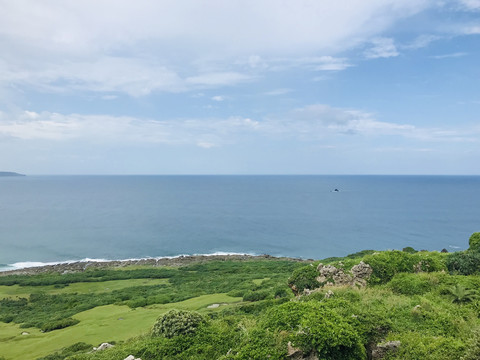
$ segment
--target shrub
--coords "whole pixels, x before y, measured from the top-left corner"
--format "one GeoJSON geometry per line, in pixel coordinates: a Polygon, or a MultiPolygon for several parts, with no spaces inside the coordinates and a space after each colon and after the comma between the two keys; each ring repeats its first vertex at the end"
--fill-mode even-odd
{"type": "Polygon", "coordinates": [[[59,329],[62,329],[76,324],[79,323],[79,320],[71,318],[65,318],[63,319],[57,320],[50,322],[45,323],[41,328],[42,331],[47,332],[59,329]]]}
{"type": "Polygon", "coordinates": [[[413,247],[406,247],[402,249],[402,251],[412,254],[417,253],[417,249],[416,251],[413,247]]]}
{"type": "Polygon", "coordinates": [[[196,312],[181,310],[177,310],[173,309],[158,318],[153,327],[152,332],[152,336],[163,336],[167,338],[171,338],[175,336],[182,335],[193,334],[200,325],[206,321],[203,316],[196,312]]]}
{"type": "Polygon", "coordinates": [[[236,360],[263,360],[267,359],[272,360],[279,360],[286,359],[287,351],[287,344],[279,335],[272,332],[267,329],[256,328],[251,330],[248,335],[249,335],[248,341],[241,345],[234,357],[231,357],[236,360]]]}
{"type": "Polygon", "coordinates": [[[82,342],[78,342],[68,347],[64,348],[59,352],[37,359],[38,360],[63,360],[67,358],[69,356],[81,353],[87,352],[87,351],[92,349],[93,346],[89,344],[82,342]]]}
{"type": "Polygon", "coordinates": [[[480,251],[480,232],[476,232],[472,234],[469,239],[469,250],[474,251],[480,251]]]}
{"type": "Polygon", "coordinates": [[[469,339],[467,344],[466,351],[463,357],[461,357],[461,360],[478,360],[480,357],[480,333],[478,330],[473,333],[473,336],[469,339]]]}
{"type": "Polygon", "coordinates": [[[270,293],[268,290],[260,290],[256,291],[249,291],[243,295],[243,301],[257,301],[267,299],[265,298],[269,297],[270,293]]]}
{"type": "Polygon", "coordinates": [[[392,339],[401,341],[401,345],[398,351],[393,358],[396,359],[411,359],[434,360],[458,360],[465,349],[465,343],[460,339],[441,336],[433,336],[417,332],[406,332],[401,334],[397,334],[392,339]]]}
{"type": "Polygon", "coordinates": [[[284,287],[276,287],[274,290],[274,297],[277,298],[284,298],[289,296],[288,288],[284,287]]]}
{"type": "Polygon", "coordinates": [[[395,275],[392,280],[388,283],[388,287],[394,292],[398,294],[409,295],[422,295],[434,289],[434,288],[438,283],[438,278],[435,278],[428,274],[415,274],[401,273],[395,275]]]}
{"type": "Polygon", "coordinates": [[[316,301],[300,302],[291,302],[293,301],[269,309],[265,316],[265,326],[273,330],[290,332],[293,346],[301,348],[307,354],[315,351],[320,359],[333,359],[358,360],[366,358],[365,350],[361,342],[359,334],[347,320],[339,315],[336,311],[325,306],[326,305],[316,301]]]}
{"type": "Polygon", "coordinates": [[[446,265],[448,270],[452,273],[457,273],[461,275],[470,275],[478,273],[480,269],[480,252],[464,251],[466,252],[456,252],[448,254],[446,261],[446,265]]]}
{"type": "Polygon", "coordinates": [[[393,251],[386,251],[378,253],[372,255],[368,255],[364,258],[364,262],[370,265],[373,271],[372,275],[369,281],[374,284],[386,283],[392,279],[395,274],[404,272],[408,273],[417,272],[431,272],[445,270],[445,264],[442,255],[438,253],[426,252],[419,252],[412,254],[402,251],[395,250],[393,251]]]}
{"type": "Polygon", "coordinates": [[[294,271],[292,275],[288,280],[288,286],[297,294],[302,292],[306,289],[312,289],[319,288],[321,285],[316,279],[319,274],[316,269],[313,265],[308,265],[299,268],[294,271]]]}
{"type": "Polygon", "coordinates": [[[463,285],[459,284],[455,284],[455,285],[448,289],[449,293],[452,295],[453,299],[452,301],[456,303],[460,303],[469,302],[473,300],[478,297],[477,291],[475,290],[465,288],[463,285]]]}

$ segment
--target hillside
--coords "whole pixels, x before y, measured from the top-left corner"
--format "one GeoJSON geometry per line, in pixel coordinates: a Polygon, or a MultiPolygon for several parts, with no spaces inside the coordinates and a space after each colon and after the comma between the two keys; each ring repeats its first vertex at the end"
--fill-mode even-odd
{"type": "Polygon", "coordinates": [[[172,266],[132,265],[113,268],[100,268],[81,271],[41,272],[34,275],[13,275],[0,277],[0,358],[9,359],[79,360],[170,359],[353,359],[478,359],[480,355],[480,303],[477,290],[480,286],[480,233],[474,233],[470,239],[470,248],[465,252],[447,253],[422,251],[406,248],[401,251],[364,251],[341,258],[333,258],[310,262],[265,257],[255,258],[192,261],[172,266]],[[115,346],[104,350],[91,350],[106,342],[115,346]]]}

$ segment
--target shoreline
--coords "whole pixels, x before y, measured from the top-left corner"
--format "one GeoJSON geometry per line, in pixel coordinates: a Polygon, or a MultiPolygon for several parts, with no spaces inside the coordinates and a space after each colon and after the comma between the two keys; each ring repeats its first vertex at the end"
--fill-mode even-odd
{"type": "Polygon", "coordinates": [[[284,260],[302,262],[311,262],[315,259],[309,259],[286,257],[278,257],[265,254],[261,255],[239,254],[213,254],[211,255],[182,255],[174,257],[147,258],[139,259],[113,260],[84,260],[51,264],[8,270],[0,270],[0,276],[19,275],[33,275],[45,273],[64,273],[82,272],[91,269],[122,268],[130,266],[150,266],[154,267],[169,266],[177,267],[195,263],[200,263],[213,260],[222,261],[227,261],[232,260],[236,261],[257,260],[284,260]]]}

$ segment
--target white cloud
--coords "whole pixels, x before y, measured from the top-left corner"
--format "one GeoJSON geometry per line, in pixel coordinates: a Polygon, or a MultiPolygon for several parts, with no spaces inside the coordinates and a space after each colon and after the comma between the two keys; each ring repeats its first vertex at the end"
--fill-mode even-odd
{"type": "Polygon", "coordinates": [[[198,141],[197,146],[202,148],[209,149],[217,146],[216,144],[209,142],[199,142],[198,141]]]}
{"type": "Polygon", "coordinates": [[[314,68],[314,70],[319,71],[328,71],[343,70],[347,68],[352,66],[346,58],[337,58],[330,56],[324,56],[320,57],[307,59],[300,59],[300,62],[307,64],[311,64],[314,68]]]}
{"type": "Polygon", "coordinates": [[[117,95],[113,95],[109,94],[110,95],[103,95],[101,98],[104,100],[114,100],[118,98],[118,96],[117,95]]]}
{"type": "Polygon", "coordinates": [[[480,25],[469,25],[461,28],[460,32],[463,34],[468,35],[476,35],[480,34],[480,25]]]}
{"type": "Polygon", "coordinates": [[[439,59],[450,58],[454,58],[463,57],[469,54],[465,53],[466,52],[454,52],[456,53],[447,54],[432,56],[432,58],[439,59]]]}
{"type": "Polygon", "coordinates": [[[335,58],[335,54],[355,47],[388,28],[397,20],[419,12],[431,6],[428,0],[375,0],[366,2],[361,0],[327,2],[300,0],[293,3],[283,2],[280,7],[276,0],[233,0],[226,3],[221,0],[211,0],[200,2],[194,0],[153,2],[148,0],[129,1],[125,0],[72,0],[40,2],[35,0],[13,1],[0,0],[1,9],[0,16],[0,87],[15,86],[31,87],[39,91],[75,91],[120,92],[137,97],[157,91],[185,91],[205,87],[219,87],[233,85],[258,78],[258,73],[271,66],[267,59],[285,58],[314,70],[342,70],[352,65],[344,58],[335,58]],[[238,58],[247,58],[248,70],[239,68],[235,63],[238,58]],[[316,56],[327,53],[331,56],[316,56]]]}
{"type": "Polygon", "coordinates": [[[462,6],[468,10],[480,10],[480,0],[461,0],[459,1],[462,6]]]}
{"type": "Polygon", "coordinates": [[[225,100],[225,97],[220,95],[215,95],[217,96],[213,96],[211,99],[214,101],[221,102],[225,100]]]}
{"type": "Polygon", "coordinates": [[[371,41],[372,47],[368,49],[364,52],[365,57],[368,59],[382,58],[395,57],[399,55],[399,54],[392,38],[376,38],[371,41]]]}
{"type": "Polygon", "coordinates": [[[20,67],[15,64],[10,64],[0,61],[0,82],[14,83],[32,86],[32,87],[51,92],[62,92],[75,90],[101,92],[123,92],[133,96],[142,96],[158,90],[169,91],[182,91],[185,87],[183,80],[174,72],[164,67],[147,62],[141,59],[113,57],[109,56],[97,59],[93,59],[89,62],[79,62],[59,61],[55,63],[33,65],[29,67],[20,67]]]}
{"type": "Polygon", "coordinates": [[[375,137],[396,136],[424,141],[463,142],[475,142],[480,134],[480,128],[451,129],[431,128],[418,127],[411,124],[400,124],[376,120],[373,114],[359,110],[336,108],[321,104],[315,104],[294,110],[287,116],[275,121],[271,119],[264,126],[269,128],[272,133],[283,134],[283,136],[292,136],[307,140],[322,139],[337,135],[350,135],[375,137]]]}
{"type": "Polygon", "coordinates": [[[254,77],[243,74],[236,72],[216,72],[212,73],[208,73],[190,77],[186,78],[185,80],[187,84],[193,85],[201,87],[210,87],[225,86],[232,85],[244,82],[252,81],[254,77]]]}
{"type": "Polygon", "coordinates": [[[230,117],[223,119],[208,118],[204,119],[176,119],[161,121],[123,116],[67,114],[69,115],[47,112],[38,113],[30,111],[24,111],[17,114],[8,114],[0,112],[0,137],[14,138],[24,140],[46,140],[67,141],[76,139],[91,142],[126,144],[157,143],[174,145],[193,144],[202,147],[209,147],[218,146],[232,140],[228,137],[246,132],[254,131],[258,126],[258,122],[248,118],[236,117],[230,117]]]}
{"type": "Polygon", "coordinates": [[[280,88],[276,89],[263,93],[264,95],[273,96],[277,96],[286,94],[292,92],[292,89],[284,88],[280,88]]]}
{"type": "Polygon", "coordinates": [[[476,142],[480,133],[480,128],[451,129],[445,128],[422,128],[409,124],[401,124],[376,120],[373,114],[358,110],[336,108],[320,104],[315,104],[294,110],[287,114],[269,117],[258,120],[244,117],[171,119],[162,121],[124,116],[65,114],[47,112],[37,113],[30,110],[15,114],[0,113],[0,137],[27,141],[38,140],[62,142],[75,140],[89,143],[127,145],[163,144],[170,145],[192,145],[204,148],[211,148],[244,141],[253,137],[292,139],[317,143],[332,142],[335,137],[341,136],[374,137],[397,136],[413,139],[422,142],[476,142]]]}
{"type": "Polygon", "coordinates": [[[444,38],[444,36],[434,35],[428,34],[424,34],[416,37],[411,43],[404,45],[401,46],[401,48],[414,50],[426,47],[431,43],[437,41],[438,41],[444,38]]]}
{"type": "Polygon", "coordinates": [[[336,71],[343,70],[354,65],[349,63],[348,59],[329,56],[314,56],[312,57],[308,57],[274,58],[263,61],[265,65],[264,68],[273,71],[282,71],[293,68],[301,68],[313,71],[336,71]]]}
{"type": "Polygon", "coordinates": [[[233,0],[226,3],[221,0],[210,0],[200,2],[193,0],[152,2],[148,0],[129,1],[125,0],[68,0],[53,2],[39,2],[34,0],[17,2],[3,0],[0,27],[0,33],[27,42],[37,43],[39,47],[60,50],[73,54],[103,50],[113,51],[146,40],[144,50],[149,46],[161,45],[174,46],[178,43],[191,48],[190,52],[223,52],[261,55],[265,50],[278,53],[291,52],[302,52],[306,49],[317,48],[335,48],[353,35],[370,35],[387,28],[394,20],[419,12],[430,5],[428,1],[410,0],[399,2],[395,0],[375,0],[366,2],[361,0],[326,2],[300,0],[293,3],[283,2],[280,7],[276,0],[233,0]]]}

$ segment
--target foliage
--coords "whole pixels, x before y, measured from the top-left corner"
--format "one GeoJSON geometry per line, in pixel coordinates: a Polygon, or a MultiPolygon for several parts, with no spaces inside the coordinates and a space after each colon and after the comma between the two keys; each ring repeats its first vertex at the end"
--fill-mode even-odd
{"type": "Polygon", "coordinates": [[[316,269],[313,265],[308,265],[302,267],[295,270],[292,275],[288,280],[288,284],[292,289],[295,288],[298,293],[302,292],[306,289],[314,289],[320,287],[321,284],[316,280],[318,273],[316,269]]]}
{"type": "MultiPolygon", "coordinates": [[[[73,352],[67,356],[67,348],[43,360],[93,360],[123,359],[131,354],[144,360],[217,359],[221,360],[272,359],[286,359],[288,341],[304,351],[305,356],[316,354],[321,359],[367,359],[373,346],[381,341],[400,340],[402,345],[397,353],[388,355],[387,359],[418,359],[467,360],[478,359],[480,352],[480,301],[470,289],[480,288],[480,275],[458,275],[442,272],[452,255],[433,252],[389,251],[375,253],[368,251],[361,256],[352,258],[334,258],[347,267],[362,260],[371,265],[374,272],[367,288],[331,287],[333,295],[326,297],[326,289],[292,299],[286,290],[287,282],[302,289],[318,286],[313,281],[317,276],[315,267],[292,262],[272,261],[221,262],[211,261],[168,270],[168,284],[128,287],[106,293],[54,294],[38,285],[39,290],[46,290],[25,298],[5,298],[0,302],[0,319],[28,325],[35,323],[39,326],[69,318],[77,312],[104,304],[127,304],[133,308],[145,304],[167,304],[207,294],[222,296],[226,293],[242,296],[245,302],[232,304],[213,310],[205,308],[212,300],[201,303],[193,299],[188,301],[191,310],[197,309],[201,313],[177,310],[171,311],[160,317],[149,335],[134,338],[105,351],[89,353],[73,352]]],[[[156,314],[173,307],[181,308],[185,303],[168,305],[158,305],[137,310],[130,313],[156,314]]],[[[48,282],[53,286],[62,275],[41,275],[39,280],[32,279],[32,283],[48,282]]],[[[85,278],[98,279],[118,276],[107,273],[85,274],[85,278]]],[[[70,331],[60,329],[51,334],[40,334],[47,337],[70,331]]],[[[84,324],[82,314],[77,317],[83,321],[71,330],[77,330],[84,324]]],[[[16,278],[16,282],[29,283],[27,278],[16,278]]],[[[69,280],[82,280],[81,275],[69,280]]],[[[477,252],[470,250],[464,253],[473,254],[477,252]]],[[[11,323],[5,327],[17,327],[11,323]]]]}
{"type": "Polygon", "coordinates": [[[446,266],[450,273],[457,273],[463,275],[468,275],[475,274],[479,273],[480,269],[480,252],[465,251],[463,252],[456,252],[448,254],[446,261],[446,266]]]}
{"type": "Polygon", "coordinates": [[[480,251],[480,232],[476,232],[472,234],[469,239],[469,250],[474,251],[480,251]]]}
{"type": "Polygon", "coordinates": [[[480,359],[480,331],[476,330],[473,334],[473,336],[468,340],[465,353],[461,358],[460,360],[476,360],[480,359]]]}
{"type": "Polygon", "coordinates": [[[47,332],[68,327],[79,323],[79,320],[71,318],[64,318],[62,319],[56,320],[45,323],[41,328],[42,331],[47,332]]]}
{"type": "Polygon", "coordinates": [[[422,295],[433,290],[437,286],[439,282],[439,275],[435,274],[436,275],[425,273],[414,274],[410,273],[399,273],[394,275],[393,279],[389,282],[387,286],[394,292],[398,294],[409,295],[422,295]]]}
{"type": "Polygon", "coordinates": [[[364,256],[373,254],[376,251],[372,250],[361,250],[361,251],[354,253],[348,255],[344,257],[332,257],[326,258],[322,260],[322,263],[326,264],[334,262],[343,261],[347,259],[352,259],[350,260],[358,259],[362,259],[364,256]]]}
{"type": "Polygon", "coordinates": [[[190,311],[173,309],[158,318],[153,327],[152,332],[152,336],[163,336],[169,338],[171,338],[175,336],[192,334],[206,320],[199,313],[190,311]]]}
{"type": "Polygon", "coordinates": [[[418,251],[414,249],[415,248],[408,246],[410,247],[406,247],[402,249],[402,251],[412,254],[417,253],[418,251]]]}
{"type": "Polygon", "coordinates": [[[243,300],[246,301],[256,301],[263,300],[271,296],[271,293],[267,290],[260,290],[256,291],[249,291],[243,295],[243,300]]]}
{"type": "Polygon", "coordinates": [[[306,353],[316,352],[321,359],[349,359],[356,360],[366,358],[365,350],[360,341],[360,336],[351,324],[332,309],[319,302],[311,301],[309,302],[289,302],[273,308],[269,309],[266,315],[265,326],[270,329],[287,331],[291,333],[291,338],[293,345],[300,348],[306,353]]]}
{"type": "Polygon", "coordinates": [[[42,286],[63,283],[111,281],[115,279],[150,278],[159,279],[163,277],[168,278],[170,285],[162,284],[143,286],[134,286],[102,293],[73,293],[51,294],[44,292],[33,293],[28,298],[0,299],[0,321],[17,323],[24,327],[39,327],[50,326],[52,318],[56,321],[69,318],[80,312],[100,306],[112,304],[126,305],[133,308],[157,304],[164,304],[182,301],[202,295],[236,291],[238,297],[250,292],[256,293],[251,300],[274,297],[275,289],[285,284],[288,277],[296,267],[301,266],[297,262],[278,260],[254,261],[212,261],[181,267],[177,269],[157,268],[114,270],[91,270],[79,273],[60,274],[54,273],[31,276],[21,275],[0,277],[0,283],[11,285],[35,286],[42,290],[42,286]],[[257,286],[253,279],[268,279],[257,286]]]}
{"type": "Polygon", "coordinates": [[[224,359],[247,360],[265,360],[263,359],[280,360],[285,359],[287,354],[287,348],[285,338],[281,336],[281,334],[273,332],[268,329],[260,328],[257,327],[251,330],[241,346],[236,349],[233,352],[231,356],[225,356],[224,359]]]}
{"type": "Polygon", "coordinates": [[[386,283],[392,279],[395,274],[403,272],[411,273],[416,272],[431,272],[440,271],[445,269],[444,255],[439,253],[431,252],[419,252],[412,254],[402,251],[394,250],[392,251],[385,251],[365,256],[363,261],[371,266],[373,271],[372,275],[369,281],[373,284],[377,284],[386,283]]]}
{"type": "Polygon", "coordinates": [[[401,341],[401,345],[397,353],[387,359],[411,359],[434,360],[458,360],[460,356],[465,350],[465,346],[464,342],[457,338],[441,336],[433,336],[419,332],[405,332],[396,336],[395,339],[401,341]]]}
{"type": "Polygon", "coordinates": [[[83,272],[69,273],[64,274],[56,273],[49,273],[39,274],[34,276],[30,275],[13,275],[0,277],[0,285],[13,285],[17,284],[21,286],[35,286],[58,285],[65,285],[80,282],[99,282],[115,280],[137,279],[158,278],[169,278],[175,275],[175,270],[166,268],[148,268],[144,269],[128,269],[119,271],[110,269],[94,270],[88,270],[83,272]]]}
{"type": "Polygon", "coordinates": [[[448,289],[449,293],[453,296],[453,302],[460,303],[470,302],[471,301],[478,297],[478,295],[477,291],[465,288],[463,285],[459,284],[455,284],[455,285],[448,289]]]}
{"type": "Polygon", "coordinates": [[[39,358],[36,360],[63,360],[70,356],[80,353],[83,353],[92,349],[94,347],[91,345],[83,342],[79,342],[63,349],[59,352],[49,355],[45,357],[39,358]]]}

